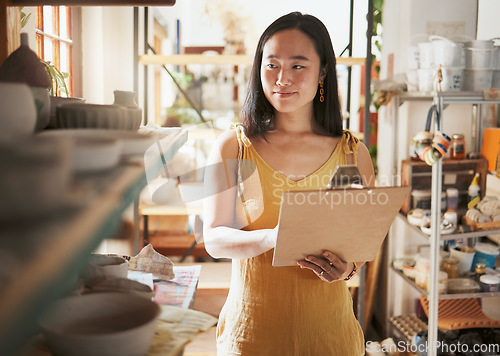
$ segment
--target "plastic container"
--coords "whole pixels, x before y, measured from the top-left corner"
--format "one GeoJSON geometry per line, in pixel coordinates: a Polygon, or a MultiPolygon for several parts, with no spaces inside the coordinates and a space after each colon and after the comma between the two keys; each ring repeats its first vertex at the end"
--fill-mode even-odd
{"type": "Polygon", "coordinates": [[[447,294],[453,294],[474,293],[480,291],[480,287],[478,283],[473,280],[466,278],[457,278],[453,279],[449,279],[446,281],[447,287],[447,294]]]}
{"type": "MultiPolygon", "coordinates": [[[[438,276],[438,294],[441,294],[446,293],[447,288],[447,284],[448,274],[444,271],[439,271],[438,276]]],[[[428,293],[430,290],[430,285],[429,287],[430,279],[429,277],[427,280],[426,289],[428,293]]]]}
{"type": "Polygon", "coordinates": [[[487,243],[482,243],[478,242],[474,247],[475,251],[476,251],[474,256],[473,263],[474,267],[477,263],[485,263],[486,267],[493,268],[495,267],[495,262],[499,254],[499,247],[495,245],[487,243]]]}
{"type": "Polygon", "coordinates": [[[492,40],[472,40],[465,42],[465,47],[468,48],[486,49],[490,49],[490,50],[494,48],[494,41],[492,40]]]}
{"type": "Polygon", "coordinates": [[[457,259],[459,261],[458,265],[458,269],[459,275],[465,274],[466,272],[471,271],[473,265],[472,263],[474,258],[475,252],[473,249],[471,252],[465,252],[460,250],[456,248],[452,248],[450,251],[450,256],[457,259]]]}
{"type": "Polygon", "coordinates": [[[500,46],[494,46],[492,53],[492,68],[495,69],[499,69],[500,71],[500,46]]]}
{"type": "Polygon", "coordinates": [[[410,70],[419,68],[420,56],[420,54],[418,46],[408,46],[407,49],[407,55],[408,63],[407,61],[408,69],[410,70]]]}
{"type": "Polygon", "coordinates": [[[500,69],[494,69],[492,73],[492,83],[491,87],[494,88],[500,88],[500,69]]]}
{"type": "Polygon", "coordinates": [[[467,69],[493,69],[493,53],[494,53],[493,49],[466,48],[465,49],[465,65],[467,69]]]}
{"type": "Polygon", "coordinates": [[[427,273],[428,274],[430,270],[430,264],[431,266],[430,260],[428,257],[424,257],[420,255],[417,255],[415,259],[416,263],[415,264],[415,270],[421,272],[427,273]]]}
{"type": "Polygon", "coordinates": [[[464,72],[463,68],[459,67],[441,67],[442,78],[441,87],[441,91],[459,91],[462,89],[464,77],[464,72]]]}
{"type": "Polygon", "coordinates": [[[500,288],[500,277],[499,277],[495,275],[486,274],[480,277],[480,286],[482,291],[485,292],[498,292],[500,288]]]}
{"type": "Polygon", "coordinates": [[[418,287],[426,291],[428,278],[429,273],[416,270],[415,269],[414,275],[415,273],[415,282],[418,287]]]}
{"type": "Polygon", "coordinates": [[[493,69],[464,69],[464,74],[463,91],[481,91],[484,89],[488,89],[492,87],[493,69]]]}
{"type": "Polygon", "coordinates": [[[426,92],[433,91],[434,89],[434,80],[435,70],[428,68],[422,68],[417,70],[418,74],[418,85],[419,91],[426,92]]]}
{"type": "MultiPolygon", "coordinates": [[[[411,191],[412,201],[412,209],[420,208],[426,210],[431,210],[431,190],[420,190],[416,189],[411,191]]],[[[446,192],[442,192],[441,209],[442,211],[446,211],[447,206],[446,199],[446,192]]]]}
{"type": "Polygon", "coordinates": [[[422,42],[418,44],[419,54],[419,68],[422,69],[429,69],[433,67],[434,65],[434,58],[433,47],[432,43],[428,42],[422,42]]]}
{"type": "Polygon", "coordinates": [[[460,66],[460,62],[462,54],[463,48],[463,44],[456,43],[446,38],[439,36],[430,36],[429,39],[432,44],[433,49],[434,61],[433,61],[435,66],[441,65],[444,67],[451,67],[460,66]]]}

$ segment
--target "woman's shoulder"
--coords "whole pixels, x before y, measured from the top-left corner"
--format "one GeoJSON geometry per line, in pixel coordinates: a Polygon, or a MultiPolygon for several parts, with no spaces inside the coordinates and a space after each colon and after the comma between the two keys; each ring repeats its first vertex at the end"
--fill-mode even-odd
{"type": "Polygon", "coordinates": [[[219,148],[222,157],[227,158],[237,158],[239,149],[239,143],[237,130],[239,129],[233,123],[229,128],[222,132],[218,137],[216,143],[219,148]]]}

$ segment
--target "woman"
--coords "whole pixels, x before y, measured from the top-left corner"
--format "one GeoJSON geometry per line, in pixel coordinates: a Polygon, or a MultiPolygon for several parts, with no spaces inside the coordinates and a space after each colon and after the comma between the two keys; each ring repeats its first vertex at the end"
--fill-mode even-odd
{"type": "Polygon", "coordinates": [[[351,297],[344,280],[356,273],[356,264],[343,262],[328,250],[321,256],[309,256],[295,267],[272,267],[273,249],[276,243],[281,193],[285,190],[325,189],[330,177],[338,165],[357,164],[365,184],[371,183],[374,175],[368,150],[348,131],[343,131],[338,94],[335,56],[327,29],[316,17],[295,12],[278,19],[266,29],[260,39],[254,60],[248,93],[242,115],[242,124],[237,124],[220,136],[209,160],[212,168],[206,170],[205,186],[212,194],[205,200],[204,217],[204,238],[207,251],[215,258],[232,258],[232,277],[229,295],[220,315],[217,333],[218,355],[301,355],[364,355],[364,341],[362,331],[353,313],[351,297]]]}

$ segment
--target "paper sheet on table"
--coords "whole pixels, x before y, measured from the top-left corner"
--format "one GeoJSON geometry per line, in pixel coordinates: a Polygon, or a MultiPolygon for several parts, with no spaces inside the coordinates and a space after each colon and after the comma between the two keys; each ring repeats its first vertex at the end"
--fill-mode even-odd
{"type": "Polygon", "coordinates": [[[282,196],[277,243],[274,251],[273,266],[296,266],[297,261],[303,259],[308,255],[321,255],[324,250],[329,250],[345,261],[354,262],[371,261],[376,255],[386,235],[404,200],[409,193],[410,187],[357,188],[307,191],[285,191],[282,196]]]}
{"type": "Polygon", "coordinates": [[[177,356],[184,346],[190,341],[199,333],[207,330],[217,323],[217,318],[205,313],[189,309],[165,305],[161,305],[162,311],[157,324],[156,333],[149,351],[148,356],[177,356]]]}

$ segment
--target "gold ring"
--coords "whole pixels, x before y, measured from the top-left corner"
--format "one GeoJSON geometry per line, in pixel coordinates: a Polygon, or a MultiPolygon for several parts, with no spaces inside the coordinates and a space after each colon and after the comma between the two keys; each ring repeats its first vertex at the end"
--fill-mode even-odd
{"type": "Polygon", "coordinates": [[[320,277],[322,277],[325,271],[323,269],[319,274],[320,277]]]}
{"type": "Polygon", "coordinates": [[[331,273],[332,269],[333,271],[333,265],[330,265],[331,267],[329,271],[327,272],[328,274],[331,273]]]}

